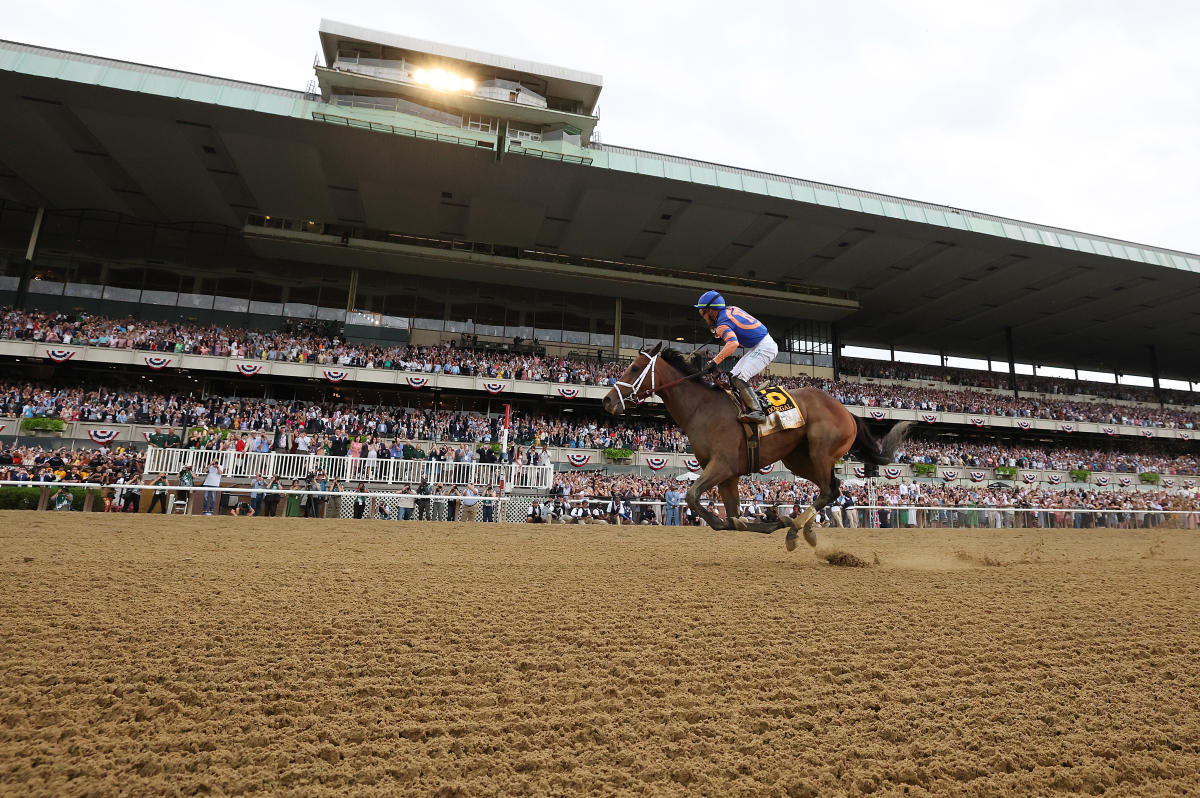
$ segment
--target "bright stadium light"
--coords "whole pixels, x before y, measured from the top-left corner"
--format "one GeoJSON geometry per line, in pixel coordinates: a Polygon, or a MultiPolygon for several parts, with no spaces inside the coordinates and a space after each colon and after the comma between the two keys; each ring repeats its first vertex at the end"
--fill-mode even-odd
{"type": "Polygon", "coordinates": [[[417,69],[412,74],[413,82],[443,91],[474,91],[475,85],[474,81],[440,69],[427,70],[423,69],[417,69]]]}

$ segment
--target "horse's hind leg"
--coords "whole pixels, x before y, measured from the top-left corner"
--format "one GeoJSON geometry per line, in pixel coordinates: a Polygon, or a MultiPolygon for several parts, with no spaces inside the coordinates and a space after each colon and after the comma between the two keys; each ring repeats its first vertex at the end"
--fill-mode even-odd
{"type": "MultiPolygon", "coordinates": [[[[820,492],[809,508],[794,518],[786,518],[791,527],[785,539],[785,546],[788,552],[795,550],[798,533],[802,531],[805,541],[815,549],[818,538],[813,530],[813,523],[817,514],[840,495],[840,483],[834,475],[832,462],[819,466],[815,465],[807,452],[795,451],[782,460],[793,473],[804,478],[817,485],[820,492]]],[[[780,512],[781,521],[785,518],[780,512]]]]}

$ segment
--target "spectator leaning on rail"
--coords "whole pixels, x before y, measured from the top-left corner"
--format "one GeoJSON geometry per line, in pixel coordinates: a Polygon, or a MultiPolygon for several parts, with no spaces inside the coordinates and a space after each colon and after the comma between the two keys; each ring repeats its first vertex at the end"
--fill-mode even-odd
{"type": "Polygon", "coordinates": [[[745,347],[746,351],[730,373],[730,382],[744,410],[738,420],[757,423],[765,420],[765,415],[760,408],[750,381],[767,367],[778,354],[778,348],[764,324],[737,306],[727,306],[724,297],[715,291],[706,291],[694,306],[715,336],[723,342],[722,350],[702,367],[704,372],[716,372],[718,364],[735,353],[739,347],[745,347]]]}

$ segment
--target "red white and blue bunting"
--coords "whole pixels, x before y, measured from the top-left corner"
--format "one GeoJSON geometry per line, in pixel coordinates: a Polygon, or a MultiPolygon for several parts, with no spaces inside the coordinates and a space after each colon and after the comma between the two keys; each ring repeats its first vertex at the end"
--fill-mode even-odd
{"type": "Polygon", "coordinates": [[[875,420],[883,420],[887,418],[887,413],[885,410],[877,409],[872,409],[868,412],[870,417],[875,420]]]}
{"type": "Polygon", "coordinates": [[[0,424],[0,433],[4,433],[3,432],[7,425],[0,424]]]}
{"type": "Polygon", "coordinates": [[[90,429],[87,433],[90,439],[96,443],[103,445],[109,443],[118,437],[119,430],[111,429],[90,429]]]}
{"type": "Polygon", "coordinates": [[[172,360],[170,357],[154,356],[145,356],[144,361],[147,366],[153,370],[162,370],[171,364],[172,360]]]}
{"type": "Polygon", "coordinates": [[[943,469],[940,474],[944,482],[951,482],[957,480],[959,475],[957,469],[943,469]]]}
{"type": "Polygon", "coordinates": [[[979,483],[985,481],[986,476],[985,472],[979,471],[971,471],[969,475],[971,482],[975,483],[979,483]]]}
{"type": "Polygon", "coordinates": [[[1069,433],[1073,433],[1075,429],[1073,424],[1060,424],[1060,427],[1063,432],[1069,433]]]}
{"type": "Polygon", "coordinates": [[[1106,435],[1110,436],[1115,435],[1116,431],[1114,427],[1108,426],[1104,426],[1106,427],[1102,427],[1102,432],[1106,435]]]}
{"type": "Polygon", "coordinates": [[[1169,478],[1165,478],[1161,480],[1161,484],[1168,489],[1174,488],[1175,484],[1174,480],[1169,478]]]}
{"type": "Polygon", "coordinates": [[[323,376],[329,381],[333,383],[338,383],[346,379],[349,375],[349,373],[345,371],[329,370],[323,370],[323,376]]]}
{"type": "Polygon", "coordinates": [[[759,473],[765,475],[771,473],[775,467],[775,463],[770,464],[759,468],[759,473]]]}
{"type": "Polygon", "coordinates": [[[75,351],[59,349],[46,349],[46,354],[53,362],[60,363],[68,361],[76,355],[75,351]]]}
{"type": "Polygon", "coordinates": [[[489,394],[497,394],[503,391],[506,386],[504,382],[484,382],[483,386],[489,394]]]}
{"type": "Polygon", "coordinates": [[[1027,484],[1033,484],[1037,481],[1038,477],[1037,473],[1033,472],[1022,472],[1022,478],[1023,482],[1027,484]]]}
{"type": "Polygon", "coordinates": [[[406,379],[407,384],[411,387],[418,389],[425,387],[429,382],[429,378],[418,376],[408,376],[406,379]]]}
{"type": "Polygon", "coordinates": [[[1132,483],[1132,478],[1124,476],[1118,478],[1119,484],[1123,487],[1129,487],[1132,483]]]}
{"type": "Polygon", "coordinates": [[[1105,475],[1096,475],[1094,478],[1095,484],[1100,487],[1107,487],[1109,483],[1109,477],[1105,475]]]}
{"type": "Polygon", "coordinates": [[[1195,488],[1196,484],[1195,480],[1191,479],[1187,479],[1183,481],[1183,487],[1190,489],[1195,488]]]}
{"type": "Polygon", "coordinates": [[[896,467],[887,467],[883,469],[883,471],[885,477],[890,480],[894,480],[900,478],[902,472],[900,468],[896,467]]]}
{"type": "Polygon", "coordinates": [[[1049,483],[1053,485],[1059,485],[1062,481],[1062,474],[1047,474],[1046,479],[1049,483]]]}
{"type": "Polygon", "coordinates": [[[573,399],[579,396],[579,389],[570,387],[558,387],[557,390],[558,394],[563,398],[568,399],[573,399]]]}
{"type": "Polygon", "coordinates": [[[690,459],[685,459],[684,464],[686,468],[690,471],[694,473],[701,471],[701,467],[698,461],[693,458],[688,458],[690,459]]]}
{"type": "Polygon", "coordinates": [[[260,373],[264,367],[262,364],[246,363],[239,363],[235,365],[238,373],[244,376],[254,376],[260,373]]]}
{"type": "Polygon", "coordinates": [[[645,456],[645,463],[651,470],[656,471],[660,470],[666,466],[668,462],[668,458],[660,456],[645,456]]]}
{"type": "Polygon", "coordinates": [[[568,461],[573,467],[578,468],[587,464],[591,458],[591,454],[574,453],[572,454],[568,454],[567,459],[568,461]]]}
{"type": "Polygon", "coordinates": [[[933,424],[937,422],[938,418],[937,414],[922,414],[921,416],[922,420],[929,424],[933,424]]]}
{"type": "Polygon", "coordinates": [[[865,478],[865,467],[861,466],[855,466],[853,470],[855,477],[860,478],[865,478]]]}
{"type": "Polygon", "coordinates": [[[969,422],[973,425],[977,427],[984,427],[987,423],[987,419],[984,417],[969,417],[969,422]]]}
{"type": "Polygon", "coordinates": [[[1142,432],[1143,436],[1148,438],[1153,437],[1154,433],[1152,429],[1143,429],[1142,432]]]}
{"type": "Polygon", "coordinates": [[[1031,421],[1017,420],[1017,425],[1021,430],[1027,431],[1031,429],[1032,425],[1031,421]]]}
{"type": "Polygon", "coordinates": [[[1190,433],[1182,431],[1179,431],[1178,434],[1179,438],[1183,440],[1190,440],[1190,433]]]}

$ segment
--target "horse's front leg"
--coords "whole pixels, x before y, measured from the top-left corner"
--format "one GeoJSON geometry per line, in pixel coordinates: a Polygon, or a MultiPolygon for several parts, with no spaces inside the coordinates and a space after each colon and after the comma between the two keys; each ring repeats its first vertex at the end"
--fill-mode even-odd
{"type": "MultiPolygon", "coordinates": [[[[733,528],[732,516],[728,523],[701,505],[700,499],[711,487],[728,479],[731,474],[715,460],[707,465],[699,478],[694,481],[685,494],[685,498],[688,505],[696,515],[702,519],[712,528],[718,530],[733,528]]],[[[736,503],[734,508],[736,514],[736,503]]]]}

